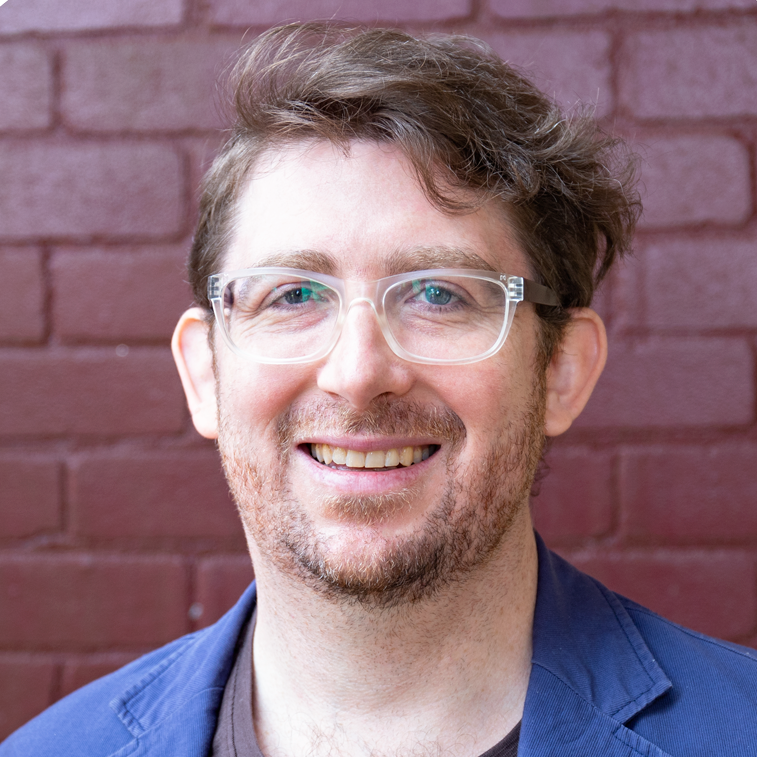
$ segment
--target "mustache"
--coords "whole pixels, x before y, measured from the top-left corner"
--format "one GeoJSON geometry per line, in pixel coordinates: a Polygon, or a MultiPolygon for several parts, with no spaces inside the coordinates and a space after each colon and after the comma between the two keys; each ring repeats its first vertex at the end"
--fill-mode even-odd
{"type": "Polygon", "coordinates": [[[291,406],[277,421],[277,435],[282,453],[291,448],[296,438],[329,434],[338,435],[361,434],[395,436],[429,436],[456,446],[461,445],[466,436],[466,427],[460,417],[449,408],[400,398],[391,399],[381,396],[374,399],[366,409],[358,411],[345,403],[323,399],[291,406]]]}

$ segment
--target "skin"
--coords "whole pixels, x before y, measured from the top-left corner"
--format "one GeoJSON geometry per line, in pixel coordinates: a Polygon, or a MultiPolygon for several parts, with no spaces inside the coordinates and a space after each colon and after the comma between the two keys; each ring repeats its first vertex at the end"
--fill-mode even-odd
{"type": "MultiPolygon", "coordinates": [[[[214,335],[215,365],[202,312],[194,308],[183,315],[174,336],[173,350],[196,427],[207,438],[218,438],[230,482],[239,504],[258,583],[258,614],[254,640],[254,724],[265,755],[479,754],[497,743],[521,718],[528,683],[537,564],[527,496],[543,436],[563,433],[583,408],[604,365],[607,339],[600,318],[590,310],[575,310],[566,337],[543,378],[536,372],[537,319],[530,305],[520,304],[507,342],[495,356],[467,366],[438,366],[409,363],[391,353],[369,305],[352,306],[336,348],[318,363],[285,366],[261,365],[239,359],[214,335]],[[445,525],[433,533],[444,541],[473,540],[430,586],[382,603],[382,583],[390,565],[408,550],[417,550],[435,516],[445,525]],[[313,460],[305,446],[316,441],[363,451],[435,443],[439,450],[422,464],[390,471],[331,470],[313,460]],[[294,532],[336,577],[364,589],[360,599],[307,570],[284,544],[294,532]],[[427,422],[433,414],[452,419],[452,431],[427,422]]],[[[392,146],[356,142],[346,153],[327,143],[311,142],[288,147],[264,158],[240,201],[237,228],[223,266],[227,270],[274,264],[320,270],[351,280],[371,280],[405,270],[436,267],[486,268],[512,275],[533,276],[525,256],[515,243],[503,208],[491,202],[466,215],[446,215],[428,202],[403,155],[392,146]]]]}

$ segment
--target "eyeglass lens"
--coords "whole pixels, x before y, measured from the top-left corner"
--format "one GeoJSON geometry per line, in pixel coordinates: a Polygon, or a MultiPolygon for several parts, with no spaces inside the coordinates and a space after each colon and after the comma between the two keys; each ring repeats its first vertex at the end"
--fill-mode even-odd
{"type": "MultiPolygon", "coordinates": [[[[446,276],[438,278],[421,278],[397,282],[388,288],[383,297],[383,308],[391,335],[404,350],[417,357],[446,360],[466,359],[483,355],[497,343],[507,320],[508,300],[505,288],[494,281],[473,276],[446,276]]],[[[229,283],[224,294],[224,315],[226,329],[233,343],[244,352],[267,360],[304,358],[323,349],[334,337],[342,304],[339,292],[323,282],[290,274],[264,274],[238,278],[229,283]]]]}

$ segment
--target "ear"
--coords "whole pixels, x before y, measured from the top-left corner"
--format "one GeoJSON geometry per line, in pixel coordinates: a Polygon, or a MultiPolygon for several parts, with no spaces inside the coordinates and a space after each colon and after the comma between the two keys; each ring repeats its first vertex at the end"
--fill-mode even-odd
{"type": "Polygon", "coordinates": [[[205,312],[199,308],[191,308],[182,315],[173,334],[171,345],[173,355],[181,380],[195,427],[202,436],[213,439],[218,437],[216,383],[213,368],[213,355],[209,340],[209,327],[205,312]]]}
{"type": "Polygon", "coordinates": [[[586,405],[606,362],[607,354],[607,339],[604,324],[597,313],[587,308],[576,308],[571,311],[571,320],[568,325],[563,339],[551,361],[547,371],[547,390],[545,424],[546,436],[556,436],[565,432],[586,405]]]}

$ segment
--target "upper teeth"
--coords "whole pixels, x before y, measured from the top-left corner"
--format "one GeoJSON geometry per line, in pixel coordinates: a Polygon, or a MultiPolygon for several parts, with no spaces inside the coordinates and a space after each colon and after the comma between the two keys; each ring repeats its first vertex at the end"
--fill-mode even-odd
{"type": "Polygon", "coordinates": [[[327,464],[345,465],[351,468],[375,468],[403,466],[407,467],[428,458],[430,454],[430,446],[410,446],[399,448],[393,448],[386,451],[379,450],[364,452],[338,447],[333,447],[327,444],[311,444],[311,454],[321,462],[327,464]]]}

